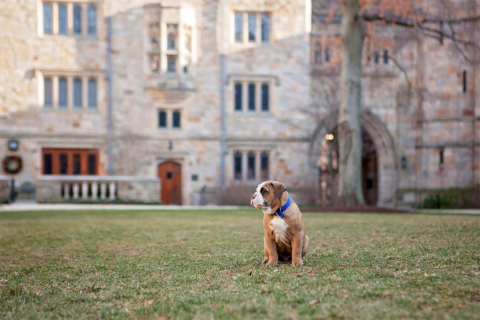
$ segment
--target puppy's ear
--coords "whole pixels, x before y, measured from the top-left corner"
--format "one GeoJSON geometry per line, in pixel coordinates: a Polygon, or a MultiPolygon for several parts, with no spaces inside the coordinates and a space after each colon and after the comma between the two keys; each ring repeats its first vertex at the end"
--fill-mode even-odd
{"type": "Polygon", "coordinates": [[[274,194],[276,198],[281,198],[283,194],[286,190],[285,184],[274,181],[272,181],[271,183],[274,190],[274,194]]]}

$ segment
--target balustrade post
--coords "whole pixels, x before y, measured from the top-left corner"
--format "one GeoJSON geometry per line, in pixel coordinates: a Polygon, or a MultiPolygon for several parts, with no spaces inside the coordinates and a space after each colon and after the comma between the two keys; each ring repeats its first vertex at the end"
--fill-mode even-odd
{"type": "Polygon", "coordinates": [[[79,184],[77,183],[73,183],[73,199],[78,199],[79,197],[79,184]]]}
{"type": "Polygon", "coordinates": [[[115,200],[115,194],[116,186],[114,182],[110,182],[109,185],[109,200],[115,200]]]}
{"type": "Polygon", "coordinates": [[[105,201],[106,197],[107,186],[105,182],[102,182],[100,185],[100,199],[105,201]]]}
{"type": "Polygon", "coordinates": [[[92,194],[92,198],[93,200],[97,200],[98,198],[98,183],[96,182],[92,182],[91,187],[92,194]]]}
{"type": "Polygon", "coordinates": [[[82,185],[82,199],[87,199],[88,197],[88,184],[87,182],[83,182],[82,185]]]}
{"type": "Polygon", "coordinates": [[[67,181],[66,183],[64,183],[62,187],[63,187],[64,198],[67,199],[71,198],[70,197],[70,185],[67,181]]]}

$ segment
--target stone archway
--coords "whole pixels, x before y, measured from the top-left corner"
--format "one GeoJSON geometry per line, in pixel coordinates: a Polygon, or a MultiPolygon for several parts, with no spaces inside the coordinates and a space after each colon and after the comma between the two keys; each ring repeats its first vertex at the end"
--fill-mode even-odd
{"type": "MultiPolygon", "coordinates": [[[[378,189],[376,202],[378,206],[395,206],[396,178],[396,169],[394,141],[387,128],[379,118],[369,110],[364,110],[361,116],[361,126],[366,132],[373,143],[376,159],[377,174],[376,178],[378,189]]],[[[322,120],[318,125],[312,137],[310,144],[309,164],[312,171],[310,177],[316,177],[318,170],[317,163],[322,154],[322,147],[324,151],[324,142],[326,134],[333,132],[336,128],[338,121],[338,112],[334,112],[322,120]]],[[[310,182],[320,190],[318,179],[310,182]]]]}

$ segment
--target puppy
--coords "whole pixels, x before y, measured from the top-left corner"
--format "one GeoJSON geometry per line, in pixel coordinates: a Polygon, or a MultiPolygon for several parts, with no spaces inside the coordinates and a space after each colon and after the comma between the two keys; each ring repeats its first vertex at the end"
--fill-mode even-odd
{"type": "Polygon", "coordinates": [[[280,260],[285,261],[292,260],[292,266],[298,266],[303,264],[307,249],[309,237],[306,234],[302,215],[296,203],[290,198],[287,190],[284,184],[274,181],[267,181],[259,184],[251,200],[251,205],[263,211],[264,215],[263,221],[264,231],[264,250],[265,258],[263,263],[270,264],[275,264],[280,260]]]}

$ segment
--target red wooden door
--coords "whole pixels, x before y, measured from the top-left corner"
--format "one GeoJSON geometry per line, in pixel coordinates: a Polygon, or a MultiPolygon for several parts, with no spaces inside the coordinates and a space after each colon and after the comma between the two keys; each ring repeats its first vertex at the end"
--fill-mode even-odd
{"type": "Polygon", "coordinates": [[[181,167],[179,164],[172,162],[167,162],[158,166],[158,176],[161,180],[161,202],[164,204],[181,204],[182,199],[181,192],[181,167]]]}

